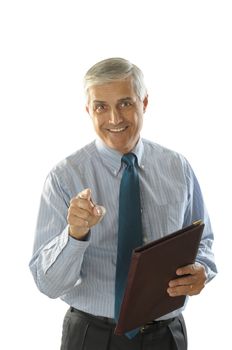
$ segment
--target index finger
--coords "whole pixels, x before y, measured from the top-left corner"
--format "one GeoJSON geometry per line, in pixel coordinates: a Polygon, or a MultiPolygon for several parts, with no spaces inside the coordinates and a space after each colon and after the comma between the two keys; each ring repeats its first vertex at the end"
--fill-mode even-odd
{"type": "Polygon", "coordinates": [[[186,275],[190,275],[188,274],[192,275],[195,274],[196,270],[195,272],[195,266],[194,264],[190,264],[188,265],[187,265],[177,269],[176,272],[177,275],[179,276],[186,275]]]}

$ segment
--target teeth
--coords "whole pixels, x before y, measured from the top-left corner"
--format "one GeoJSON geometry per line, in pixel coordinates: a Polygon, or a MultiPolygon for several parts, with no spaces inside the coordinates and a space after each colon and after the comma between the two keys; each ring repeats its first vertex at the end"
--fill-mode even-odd
{"type": "Polygon", "coordinates": [[[113,129],[109,129],[109,131],[114,132],[120,132],[126,129],[125,127],[123,128],[113,129]]]}

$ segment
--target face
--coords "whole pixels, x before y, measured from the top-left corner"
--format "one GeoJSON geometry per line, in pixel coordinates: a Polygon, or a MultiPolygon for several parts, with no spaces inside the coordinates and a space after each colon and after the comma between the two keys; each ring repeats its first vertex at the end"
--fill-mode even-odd
{"type": "Polygon", "coordinates": [[[143,123],[143,115],[146,109],[148,101],[146,96],[142,102],[135,93],[131,79],[128,78],[124,80],[120,80],[101,85],[91,86],[89,89],[89,97],[86,109],[92,119],[95,130],[98,135],[106,145],[118,151],[123,154],[130,152],[135,146],[139,138],[143,123]]]}

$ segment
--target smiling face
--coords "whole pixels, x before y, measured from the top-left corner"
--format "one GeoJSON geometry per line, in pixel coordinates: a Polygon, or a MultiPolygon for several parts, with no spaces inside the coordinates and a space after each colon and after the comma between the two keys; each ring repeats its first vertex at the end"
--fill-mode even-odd
{"type": "Polygon", "coordinates": [[[97,85],[89,87],[89,94],[88,103],[86,109],[92,119],[95,130],[98,135],[106,145],[118,151],[123,154],[130,152],[135,146],[139,138],[143,123],[143,117],[148,101],[146,96],[143,101],[139,99],[134,90],[131,78],[128,78],[123,80],[118,80],[101,85],[97,85]]]}

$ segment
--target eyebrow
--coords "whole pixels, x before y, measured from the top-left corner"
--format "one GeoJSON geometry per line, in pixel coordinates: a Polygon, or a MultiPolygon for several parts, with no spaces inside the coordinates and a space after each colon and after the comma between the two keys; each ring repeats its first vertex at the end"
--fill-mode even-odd
{"type": "MultiPolygon", "coordinates": [[[[129,101],[127,100],[133,101],[133,98],[129,97],[124,97],[126,98],[122,98],[118,100],[117,99],[117,104],[118,102],[129,101]]],[[[103,104],[107,103],[107,101],[95,100],[94,99],[93,103],[98,103],[103,104]]]]}
{"type": "Polygon", "coordinates": [[[133,101],[133,98],[129,97],[124,97],[126,98],[119,99],[118,102],[129,101],[127,100],[133,101]]]}
{"type": "Polygon", "coordinates": [[[97,100],[93,100],[93,103],[106,103],[106,101],[97,100]]]}

